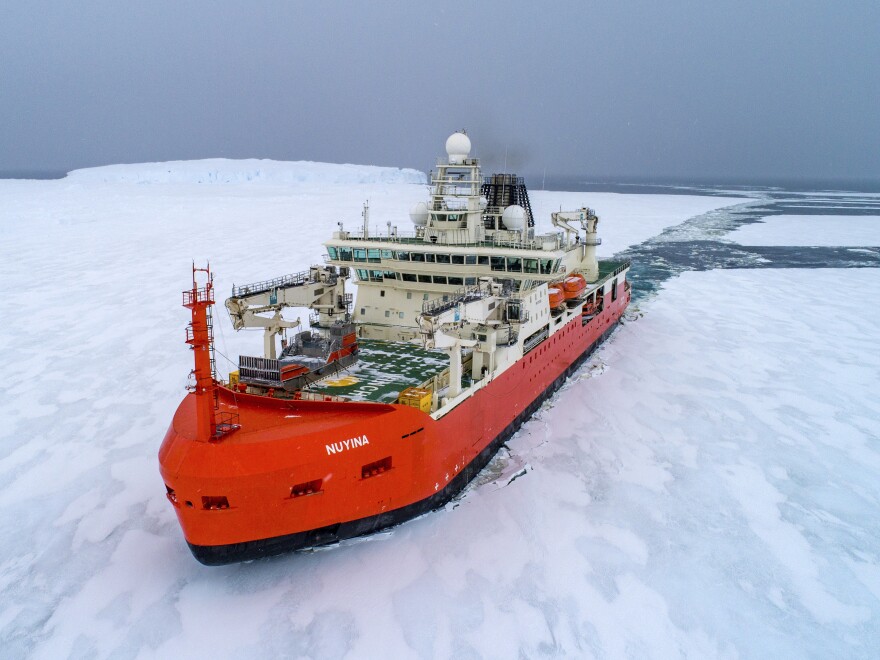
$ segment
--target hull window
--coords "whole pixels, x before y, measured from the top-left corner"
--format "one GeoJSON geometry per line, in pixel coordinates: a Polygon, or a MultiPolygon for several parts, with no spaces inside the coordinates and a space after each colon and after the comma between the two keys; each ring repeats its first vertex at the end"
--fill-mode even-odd
{"type": "Polygon", "coordinates": [[[390,456],[375,462],[362,466],[361,478],[365,479],[379,475],[384,473],[391,469],[392,465],[392,460],[390,456]]]}
{"type": "Polygon", "coordinates": [[[202,496],[202,503],[203,509],[210,510],[214,510],[229,509],[229,503],[227,497],[223,496],[202,496]]]}
{"type": "Polygon", "coordinates": [[[290,497],[295,498],[322,492],[322,479],[318,479],[296,485],[291,488],[290,497]]]}

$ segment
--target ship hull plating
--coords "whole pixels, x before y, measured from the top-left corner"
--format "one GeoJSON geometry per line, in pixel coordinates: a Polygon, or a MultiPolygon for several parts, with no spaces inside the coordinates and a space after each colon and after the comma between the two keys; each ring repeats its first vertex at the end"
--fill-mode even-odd
{"type": "Polygon", "coordinates": [[[369,403],[283,401],[222,392],[222,406],[241,415],[241,431],[217,443],[196,442],[191,422],[192,395],[182,402],[160,450],[160,468],[187,542],[196,560],[211,565],[243,561],[330,543],[388,528],[446,504],[474,478],[503,444],[567,378],[612,331],[629,301],[629,293],[620,283],[618,298],[588,322],[576,317],[439,419],[407,406],[369,403]]]}

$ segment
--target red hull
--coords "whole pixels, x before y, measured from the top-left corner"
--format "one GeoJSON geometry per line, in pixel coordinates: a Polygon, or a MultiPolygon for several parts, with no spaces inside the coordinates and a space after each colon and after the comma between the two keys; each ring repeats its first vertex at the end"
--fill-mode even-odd
{"type": "Polygon", "coordinates": [[[241,429],[217,442],[196,442],[195,395],[189,395],[179,407],[159,452],[161,471],[185,536],[196,557],[205,563],[226,563],[332,541],[380,529],[441,505],[464,487],[501,444],[617,322],[629,301],[629,293],[621,282],[616,302],[608,294],[604,311],[585,324],[577,316],[509,368],[438,420],[410,406],[365,403],[292,401],[233,393],[221,387],[221,410],[239,414],[241,429]]]}

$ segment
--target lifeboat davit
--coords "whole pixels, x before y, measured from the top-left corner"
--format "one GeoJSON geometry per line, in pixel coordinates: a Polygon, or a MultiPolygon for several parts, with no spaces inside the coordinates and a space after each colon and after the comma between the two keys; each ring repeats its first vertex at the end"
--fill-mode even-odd
{"type": "Polygon", "coordinates": [[[581,274],[575,274],[564,279],[563,286],[565,300],[573,300],[579,298],[583,293],[586,287],[586,280],[581,274]]]}

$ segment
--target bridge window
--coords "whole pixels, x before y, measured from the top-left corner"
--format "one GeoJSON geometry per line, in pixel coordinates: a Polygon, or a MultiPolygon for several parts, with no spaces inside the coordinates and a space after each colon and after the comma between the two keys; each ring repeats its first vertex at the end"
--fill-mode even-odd
{"type": "Polygon", "coordinates": [[[520,258],[516,258],[509,257],[507,260],[507,270],[511,272],[522,272],[522,261],[520,258]]]}
{"type": "Polygon", "coordinates": [[[370,280],[372,281],[379,282],[383,282],[383,271],[371,270],[370,273],[370,280]]]}
{"type": "Polygon", "coordinates": [[[371,262],[380,262],[381,260],[380,253],[380,249],[368,249],[368,260],[371,262]]]}
{"type": "Polygon", "coordinates": [[[450,277],[448,279],[448,283],[451,285],[463,286],[463,278],[459,277],[450,277]]]}
{"type": "Polygon", "coordinates": [[[549,259],[541,259],[540,262],[540,270],[541,274],[549,274],[553,272],[553,260],[549,259]]]}
{"type": "Polygon", "coordinates": [[[410,255],[411,261],[416,262],[424,262],[425,260],[425,255],[422,253],[411,253],[410,255]]]}
{"type": "Polygon", "coordinates": [[[477,263],[477,259],[476,255],[466,255],[465,258],[465,263],[469,265],[474,265],[477,263]]]}
{"type": "Polygon", "coordinates": [[[463,265],[464,263],[464,255],[453,255],[451,256],[452,260],[452,263],[458,265],[463,265]]]}
{"type": "Polygon", "coordinates": [[[446,285],[447,283],[447,277],[445,276],[433,276],[433,283],[435,284],[439,284],[446,285]]]}
{"type": "Polygon", "coordinates": [[[539,273],[539,263],[537,259],[523,259],[523,271],[526,273],[539,273]]]}
{"type": "Polygon", "coordinates": [[[337,249],[334,247],[328,247],[328,256],[332,259],[337,259],[337,249]]]}
{"type": "Polygon", "coordinates": [[[429,275],[418,275],[418,281],[421,283],[431,283],[431,276],[429,275]]]}
{"type": "Polygon", "coordinates": [[[409,253],[404,251],[399,251],[395,254],[397,255],[397,259],[403,261],[409,261],[409,253]]]}
{"type": "Polygon", "coordinates": [[[450,255],[446,254],[439,254],[435,256],[437,257],[437,263],[444,264],[451,264],[450,255]]]}
{"type": "Polygon", "coordinates": [[[476,277],[469,277],[465,278],[465,285],[472,286],[476,285],[476,277]]]}
{"type": "Polygon", "coordinates": [[[357,269],[356,272],[359,280],[363,281],[367,281],[369,279],[368,272],[367,270],[361,269],[357,269]]]}
{"type": "Polygon", "coordinates": [[[349,248],[339,248],[339,260],[346,261],[352,261],[352,250],[349,248]]]}
{"type": "Polygon", "coordinates": [[[393,258],[393,252],[390,250],[381,250],[381,255],[383,259],[389,259],[389,260],[393,258]]]}
{"type": "Polygon", "coordinates": [[[431,253],[427,253],[426,255],[425,253],[425,261],[429,263],[435,263],[436,259],[436,255],[435,255],[431,253]]]}
{"type": "Polygon", "coordinates": [[[366,250],[362,248],[356,248],[353,250],[354,256],[354,261],[359,262],[366,262],[367,260],[366,250]]]}
{"type": "Polygon", "coordinates": [[[478,265],[484,266],[488,266],[489,264],[489,256],[486,256],[478,255],[478,265]]]}
{"type": "Polygon", "coordinates": [[[491,269],[494,271],[504,271],[506,267],[505,257],[494,256],[490,256],[491,269]]]}
{"type": "Polygon", "coordinates": [[[387,279],[397,279],[397,273],[393,271],[384,271],[384,278],[387,279]]]}
{"type": "Polygon", "coordinates": [[[417,280],[416,275],[414,274],[406,273],[402,273],[401,276],[403,281],[410,282],[416,282],[417,280]]]}

